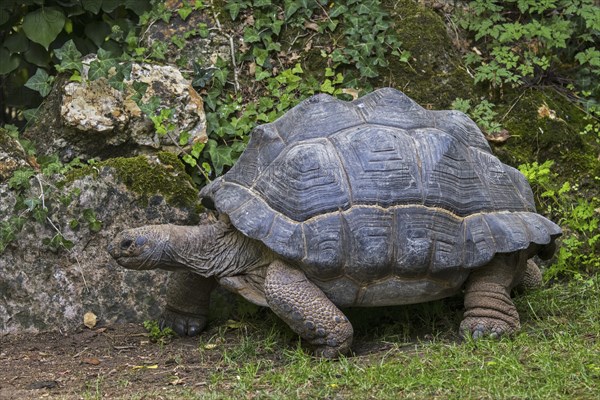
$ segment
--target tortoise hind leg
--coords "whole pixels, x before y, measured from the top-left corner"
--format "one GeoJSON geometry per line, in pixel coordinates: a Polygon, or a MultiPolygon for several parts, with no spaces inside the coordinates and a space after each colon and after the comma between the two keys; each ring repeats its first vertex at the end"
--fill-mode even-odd
{"type": "Polygon", "coordinates": [[[515,290],[518,294],[524,292],[538,288],[542,286],[543,280],[541,271],[535,262],[531,259],[529,259],[526,264],[526,268],[522,278],[515,288],[515,290]]]}
{"type": "Polygon", "coordinates": [[[487,335],[498,338],[503,335],[510,335],[520,329],[519,315],[510,296],[511,290],[516,284],[521,282],[527,260],[524,253],[510,253],[506,254],[498,254],[486,265],[471,273],[465,287],[465,309],[464,318],[460,326],[460,336],[470,336],[477,338],[487,335]]]}
{"type": "Polygon", "coordinates": [[[167,289],[167,304],[165,309],[159,319],[159,325],[161,330],[167,327],[172,329],[181,336],[194,336],[203,331],[206,326],[209,308],[210,299],[210,295],[216,284],[215,278],[205,278],[191,272],[171,272],[167,289]]]}
{"type": "Polygon", "coordinates": [[[276,260],[269,265],[265,281],[265,295],[270,308],[298,334],[313,347],[315,355],[330,358],[335,358],[342,354],[349,352],[353,334],[353,328],[345,316],[325,295],[314,283],[310,282],[302,271],[292,268],[280,261],[276,260]]]}

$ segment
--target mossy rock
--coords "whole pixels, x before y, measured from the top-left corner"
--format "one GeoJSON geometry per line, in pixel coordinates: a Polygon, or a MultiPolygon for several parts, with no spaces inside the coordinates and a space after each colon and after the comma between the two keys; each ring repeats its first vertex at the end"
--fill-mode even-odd
{"type": "Polygon", "coordinates": [[[581,134],[586,124],[585,113],[574,105],[571,101],[552,89],[528,89],[524,92],[511,94],[498,111],[500,116],[505,115],[501,122],[511,136],[505,144],[494,149],[495,153],[506,163],[516,166],[522,164],[535,162],[542,163],[547,160],[555,161],[554,171],[563,179],[572,183],[578,183],[579,187],[593,196],[600,195],[596,177],[600,177],[600,146],[591,135],[581,134]]]}
{"type": "Polygon", "coordinates": [[[402,50],[410,51],[411,59],[408,65],[390,56],[390,66],[380,73],[382,79],[381,83],[398,88],[424,107],[434,109],[448,109],[453,101],[457,98],[473,98],[477,91],[472,79],[463,66],[461,56],[449,37],[443,19],[432,10],[409,0],[385,1],[383,5],[391,15],[395,23],[396,32],[402,43],[402,50]]]}
{"type": "Polygon", "coordinates": [[[138,156],[129,158],[119,157],[100,162],[94,165],[70,172],[67,176],[69,182],[87,175],[96,174],[104,168],[110,168],[114,170],[117,178],[131,191],[140,195],[140,201],[143,206],[148,205],[148,200],[157,194],[165,198],[166,202],[172,205],[199,210],[198,191],[191,178],[186,172],[184,166],[175,154],[167,152],[158,152],[156,161],[146,156],[138,156]]]}

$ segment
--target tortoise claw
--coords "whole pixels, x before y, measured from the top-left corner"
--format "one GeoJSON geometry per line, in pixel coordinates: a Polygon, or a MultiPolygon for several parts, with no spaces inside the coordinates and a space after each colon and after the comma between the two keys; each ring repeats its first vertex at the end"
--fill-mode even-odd
{"type": "Polygon", "coordinates": [[[160,329],[170,328],[180,336],[187,336],[189,337],[196,336],[202,332],[206,326],[207,322],[207,317],[203,315],[186,314],[170,309],[166,309],[159,319],[159,325],[160,329]]]}
{"type": "Polygon", "coordinates": [[[461,323],[460,336],[463,338],[469,337],[476,340],[486,337],[486,336],[492,339],[499,339],[504,335],[511,333],[510,327],[504,321],[500,321],[489,318],[474,323],[468,319],[466,319],[461,323]]]}

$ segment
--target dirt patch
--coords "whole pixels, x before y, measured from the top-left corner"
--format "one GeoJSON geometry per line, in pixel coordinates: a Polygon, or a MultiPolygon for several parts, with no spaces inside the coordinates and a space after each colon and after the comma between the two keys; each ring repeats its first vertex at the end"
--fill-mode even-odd
{"type": "MultiPolygon", "coordinates": [[[[0,338],[0,400],[44,398],[58,399],[131,398],[154,399],[163,397],[174,398],[183,391],[194,398],[210,391],[211,377],[224,366],[224,358],[229,357],[251,336],[254,347],[254,355],[275,368],[283,365],[287,362],[282,354],[282,348],[288,347],[293,350],[297,344],[297,336],[284,332],[278,333],[274,350],[260,349],[263,336],[269,335],[264,329],[248,326],[230,328],[227,324],[215,325],[198,338],[178,338],[164,345],[151,342],[145,329],[141,325],[121,324],[91,330],[84,328],[74,333],[64,334],[53,332],[24,335],[7,335],[0,338]]],[[[357,338],[353,347],[356,356],[366,355],[388,350],[389,344],[357,338]]]]}
{"type": "MultiPolygon", "coordinates": [[[[184,385],[201,389],[211,372],[206,365],[201,365],[197,338],[178,339],[167,345],[161,346],[150,341],[144,327],[130,324],[113,326],[92,330],[85,329],[71,334],[49,333],[30,335],[11,335],[0,338],[0,399],[56,398],[75,399],[96,395],[100,385],[103,398],[127,397],[134,394],[160,390],[169,391],[170,387],[184,385]]],[[[203,364],[208,361],[205,354],[203,364]]]]}

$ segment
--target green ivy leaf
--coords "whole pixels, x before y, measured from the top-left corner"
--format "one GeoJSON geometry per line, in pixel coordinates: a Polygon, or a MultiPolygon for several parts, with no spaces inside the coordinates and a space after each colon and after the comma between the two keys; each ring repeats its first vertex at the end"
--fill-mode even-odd
{"type": "Polygon", "coordinates": [[[373,12],[372,7],[369,5],[371,4],[360,3],[356,10],[357,14],[362,15],[368,15],[373,12]]]}
{"type": "Polygon", "coordinates": [[[23,20],[23,30],[28,38],[32,41],[40,44],[48,49],[49,45],[54,41],[65,25],[66,18],[62,11],[53,8],[45,7],[36,10],[26,15],[23,20]]]}
{"type": "Polygon", "coordinates": [[[82,5],[84,9],[93,13],[94,14],[98,14],[101,8],[102,4],[102,0],[82,0],[82,5]]]}
{"type": "Polygon", "coordinates": [[[8,180],[8,184],[9,188],[17,190],[25,190],[29,188],[30,184],[29,182],[31,177],[35,175],[34,171],[31,169],[19,169],[13,172],[13,176],[8,180]]]}
{"type": "Polygon", "coordinates": [[[187,131],[182,131],[179,136],[179,145],[183,146],[187,145],[189,140],[191,136],[189,132],[187,131]]]}
{"type": "Polygon", "coordinates": [[[82,72],[83,66],[81,60],[82,55],[77,48],[73,40],[68,40],[60,49],[56,49],[54,52],[55,56],[61,61],[60,65],[55,66],[59,72],[68,71],[66,70],[82,72]]]}
{"type": "Polygon", "coordinates": [[[201,153],[205,146],[205,143],[199,142],[195,142],[193,146],[192,147],[191,153],[193,157],[198,158],[199,158],[201,153]]]}
{"type": "Polygon", "coordinates": [[[140,16],[145,12],[150,10],[151,8],[151,2],[146,0],[126,0],[125,3],[125,8],[132,10],[136,15],[140,16]]]}
{"type": "Polygon", "coordinates": [[[94,212],[94,210],[90,208],[87,208],[83,210],[83,217],[87,222],[91,222],[96,220],[95,210],[94,212]]]}
{"type": "Polygon", "coordinates": [[[38,113],[39,108],[35,108],[33,109],[28,109],[23,111],[23,115],[25,119],[28,123],[34,123],[38,113]]]}
{"type": "Polygon", "coordinates": [[[8,74],[10,72],[14,70],[19,66],[20,62],[20,58],[18,54],[11,54],[8,50],[4,48],[0,48],[0,75],[8,74]]]}
{"type": "Polygon", "coordinates": [[[57,252],[61,248],[65,248],[63,249],[70,250],[74,246],[73,242],[65,238],[61,234],[57,234],[51,238],[46,238],[42,240],[42,243],[50,248],[52,251],[57,252]]]}
{"type": "Polygon", "coordinates": [[[102,227],[102,222],[97,220],[95,220],[90,222],[89,222],[88,226],[91,232],[96,233],[100,231],[102,227]]]}
{"type": "Polygon", "coordinates": [[[225,7],[229,12],[232,21],[236,20],[239,14],[239,13],[242,9],[247,7],[248,6],[241,2],[233,1],[235,2],[227,2],[225,6],[225,7]]]}
{"type": "Polygon", "coordinates": [[[111,33],[111,28],[109,24],[103,21],[92,21],[85,25],[84,31],[85,35],[98,47],[102,46],[107,39],[107,38],[111,33]]]}
{"type": "Polygon", "coordinates": [[[97,54],[98,56],[98,60],[92,61],[88,72],[88,78],[91,80],[95,80],[101,77],[108,77],[111,69],[118,66],[117,60],[111,57],[110,53],[102,49],[99,49],[97,54]]]}
{"type": "Polygon", "coordinates": [[[103,0],[102,3],[102,10],[107,13],[109,13],[113,11],[120,6],[122,2],[118,0],[103,0]]]}
{"type": "Polygon", "coordinates": [[[357,63],[357,65],[362,76],[371,78],[379,76],[376,70],[370,65],[366,63],[365,64],[357,63]]]}
{"type": "Polygon", "coordinates": [[[284,16],[286,21],[294,14],[300,9],[301,5],[299,2],[291,0],[286,0],[284,3],[284,10],[285,8],[284,16]]]}
{"type": "Polygon", "coordinates": [[[128,85],[125,83],[123,74],[119,71],[120,72],[109,77],[108,82],[110,86],[117,90],[124,93],[128,85]]]}
{"type": "Polygon", "coordinates": [[[194,62],[193,65],[194,72],[193,76],[192,85],[195,88],[203,88],[209,83],[213,76],[216,68],[208,67],[210,68],[205,68],[196,62],[194,62]]]}
{"type": "Polygon", "coordinates": [[[275,35],[279,35],[281,30],[282,25],[283,27],[284,21],[282,20],[274,20],[271,25],[271,29],[275,35]]]}
{"type": "Polygon", "coordinates": [[[158,108],[160,104],[160,99],[156,96],[152,96],[147,103],[138,103],[138,105],[144,114],[149,116],[153,115],[158,108]]]}
{"type": "Polygon", "coordinates": [[[140,102],[142,98],[145,94],[149,85],[147,83],[138,81],[133,81],[132,84],[133,90],[134,88],[135,93],[132,97],[135,102],[138,103],[140,102]]]}
{"type": "Polygon", "coordinates": [[[333,94],[333,93],[335,90],[330,79],[325,79],[325,80],[322,85],[321,83],[320,90],[320,91],[324,93],[333,94]]]}
{"type": "Polygon", "coordinates": [[[49,52],[42,46],[36,43],[30,42],[29,48],[24,54],[25,60],[39,67],[49,67],[50,61],[51,63],[51,58],[49,52]]]}
{"type": "Polygon", "coordinates": [[[184,22],[191,13],[192,13],[193,9],[190,7],[182,7],[177,11],[180,17],[184,22]]]}
{"type": "Polygon", "coordinates": [[[38,68],[35,74],[25,83],[25,87],[27,87],[40,93],[43,97],[47,96],[50,92],[52,87],[52,83],[54,78],[48,75],[44,69],[38,68]]]}
{"type": "Polygon", "coordinates": [[[225,166],[232,166],[234,162],[232,158],[232,148],[227,146],[219,146],[215,140],[210,139],[208,142],[208,147],[207,151],[209,155],[213,165],[216,175],[221,175],[225,166]]]}
{"type": "Polygon", "coordinates": [[[209,163],[205,162],[202,163],[202,168],[208,176],[209,175],[212,173],[212,168],[209,163]]]}
{"type": "Polygon", "coordinates": [[[207,24],[205,23],[199,23],[197,29],[198,35],[202,38],[208,38],[209,34],[209,30],[207,24]]]}
{"type": "Polygon", "coordinates": [[[184,154],[182,158],[183,161],[187,164],[192,167],[195,167],[197,164],[197,162],[195,158],[188,154],[184,154]]]}
{"type": "Polygon", "coordinates": [[[257,30],[251,27],[245,30],[244,35],[244,41],[247,43],[253,43],[260,42],[260,36],[257,30]]]}
{"type": "Polygon", "coordinates": [[[24,32],[18,31],[20,32],[14,32],[4,41],[3,46],[7,48],[11,53],[20,53],[26,51],[29,47],[29,42],[27,38],[23,33],[24,32]]]}
{"type": "Polygon", "coordinates": [[[42,223],[45,221],[48,215],[48,209],[44,207],[35,207],[35,208],[30,211],[32,211],[32,215],[37,222],[42,223]]]}
{"type": "Polygon", "coordinates": [[[348,12],[348,7],[344,5],[340,5],[338,4],[333,8],[329,14],[329,17],[332,18],[332,19],[344,14],[347,12],[348,12]]]}
{"type": "Polygon", "coordinates": [[[268,51],[264,49],[258,47],[254,47],[252,52],[258,66],[264,67],[269,55],[268,51]]]}

